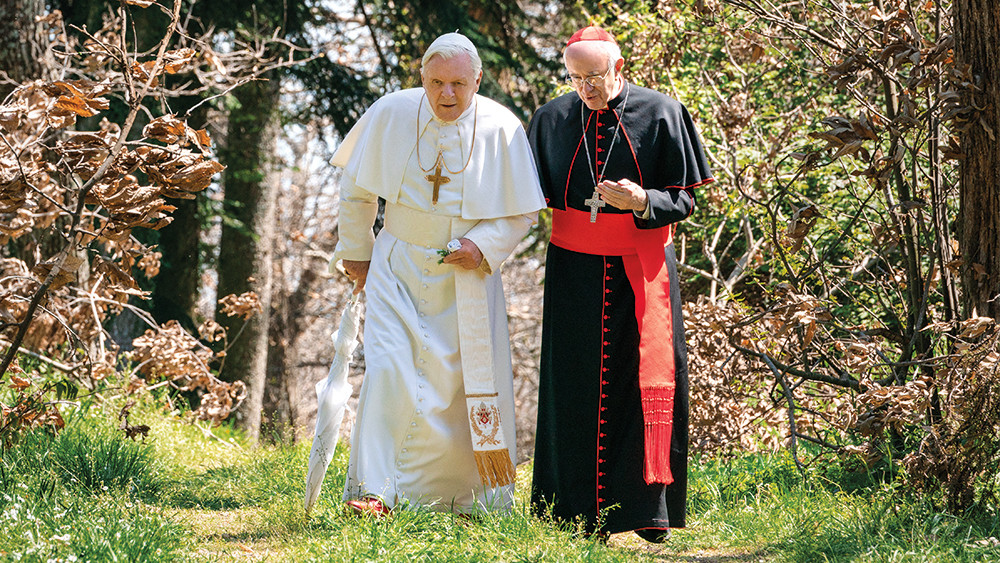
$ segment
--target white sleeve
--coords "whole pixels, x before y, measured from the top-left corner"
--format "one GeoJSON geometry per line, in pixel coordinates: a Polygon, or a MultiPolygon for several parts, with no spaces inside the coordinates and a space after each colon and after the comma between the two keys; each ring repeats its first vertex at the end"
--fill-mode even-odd
{"type": "Polygon", "coordinates": [[[480,267],[486,274],[491,274],[499,268],[513,250],[529,231],[530,227],[537,222],[537,211],[527,214],[482,220],[467,233],[464,237],[475,243],[484,257],[483,263],[480,267]]]}
{"type": "Polygon", "coordinates": [[[355,261],[367,261],[371,259],[375,238],[372,229],[378,210],[377,196],[356,186],[353,180],[343,173],[341,180],[340,204],[338,222],[338,242],[330,265],[332,269],[337,261],[343,259],[355,261]]]}

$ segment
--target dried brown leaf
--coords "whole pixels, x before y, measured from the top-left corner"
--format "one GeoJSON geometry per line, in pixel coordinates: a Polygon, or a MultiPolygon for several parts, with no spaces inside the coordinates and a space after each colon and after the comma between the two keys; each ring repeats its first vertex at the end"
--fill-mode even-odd
{"type": "Polygon", "coordinates": [[[238,296],[234,294],[228,295],[219,300],[221,306],[221,312],[231,317],[236,316],[241,317],[244,321],[247,320],[256,313],[262,311],[262,306],[260,302],[259,297],[255,292],[249,291],[238,296]]]}
{"type": "Polygon", "coordinates": [[[183,71],[189,65],[196,54],[196,50],[189,48],[185,48],[169,51],[164,56],[164,68],[166,73],[171,74],[175,74],[183,71]]]}
{"type": "Polygon", "coordinates": [[[172,114],[162,116],[155,119],[145,126],[143,130],[143,135],[150,138],[155,139],[170,145],[177,143],[180,139],[185,137],[187,127],[184,121],[172,114]]]}

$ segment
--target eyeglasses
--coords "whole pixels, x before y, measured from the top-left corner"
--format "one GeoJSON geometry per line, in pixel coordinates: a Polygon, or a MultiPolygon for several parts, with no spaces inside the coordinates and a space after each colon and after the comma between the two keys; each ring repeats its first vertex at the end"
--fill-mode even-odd
{"type": "Polygon", "coordinates": [[[605,81],[613,68],[613,66],[609,64],[608,70],[602,75],[592,75],[584,77],[569,75],[566,79],[567,82],[573,86],[578,88],[585,82],[592,87],[596,87],[605,81]]]}

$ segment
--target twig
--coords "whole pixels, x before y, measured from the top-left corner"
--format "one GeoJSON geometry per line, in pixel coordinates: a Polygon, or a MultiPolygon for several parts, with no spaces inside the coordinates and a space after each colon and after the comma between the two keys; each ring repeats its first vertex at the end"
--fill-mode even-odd
{"type": "MultiPolygon", "coordinates": [[[[70,366],[57,361],[30,350],[20,347],[19,346],[18,352],[25,355],[48,364],[57,369],[65,373],[71,373],[77,370],[83,364],[78,364],[75,366],[70,366]]],[[[11,346],[11,343],[3,339],[0,339],[0,346],[11,346]]]]}
{"type": "Polygon", "coordinates": [[[774,374],[778,382],[781,386],[788,406],[790,449],[794,461],[800,473],[804,475],[804,467],[797,454],[797,438],[798,434],[795,416],[795,405],[791,390],[788,385],[783,372],[779,371],[769,357],[763,354],[763,359],[774,374]]]}
{"type": "Polygon", "coordinates": [[[202,427],[197,421],[193,421],[193,425],[197,428],[202,431],[203,435],[207,438],[214,439],[227,446],[236,448],[241,450],[243,449],[237,442],[224,440],[213,433],[209,427],[202,427]]]}

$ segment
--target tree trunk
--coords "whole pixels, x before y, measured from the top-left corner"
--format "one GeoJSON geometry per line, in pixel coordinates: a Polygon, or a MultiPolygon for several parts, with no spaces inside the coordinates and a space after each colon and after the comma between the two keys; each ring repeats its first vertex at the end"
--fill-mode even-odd
{"type": "MultiPolygon", "coordinates": [[[[185,329],[194,332],[199,322],[197,318],[197,307],[200,284],[200,255],[201,217],[198,200],[206,196],[200,192],[195,199],[176,199],[169,202],[178,208],[172,213],[173,221],[158,232],[158,249],[162,254],[160,273],[156,280],[152,296],[153,316],[161,324],[169,320],[179,320],[185,329]]],[[[202,104],[188,119],[188,125],[195,129],[206,128],[208,104],[202,104]]],[[[176,112],[181,114],[197,101],[185,99],[176,112]]]]}
{"type": "Polygon", "coordinates": [[[982,121],[972,124],[962,140],[965,156],[960,168],[960,199],[961,251],[964,262],[961,272],[963,313],[965,317],[988,316],[1000,320],[1000,141],[1000,15],[1000,0],[957,0],[954,5],[954,26],[956,41],[956,68],[971,65],[971,71],[982,86],[982,92],[977,93],[977,106],[985,108],[977,115],[982,121]]]}
{"type": "MultiPolygon", "coordinates": [[[[48,40],[44,37],[42,25],[35,20],[45,13],[45,0],[6,0],[0,4],[0,40],[0,70],[5,71],[9,79],[19,83],[41,78],[44,70],[42,61],[48,54],[46,47],[48,40]]],[[[16,88],[15,84],[8,83],[0,74],[0,103],[16,88]]]]}
{"type": "Polygon", "coordinates": [[[230,339],[230,347],[221,376],[226,381],[242,380],[248,385],[248,398],[237,414],[239,424],[254,443],[259,437],[267,361],[273,272],[273,252],[275,205],[278,188],[273,158],[279,126],[277,113],[279,100],[278,82],[272,75],[271,80],[252,82],[233,91],[238,106],[229,113],[227,147],[220,155],[227,166],[224,177],[225,197],[224,209],[227,219],[223,226],[218,265],[219,280],[218,297],[252,291],[258,294],[263,310],[244,324],[242,320],[217,314],[217,320],[227,328],[230,339]]]}

